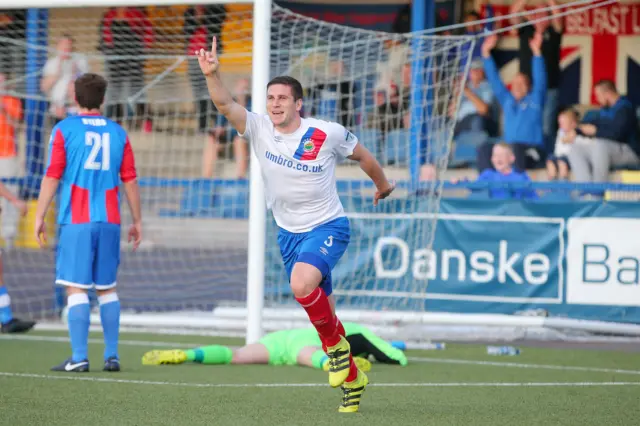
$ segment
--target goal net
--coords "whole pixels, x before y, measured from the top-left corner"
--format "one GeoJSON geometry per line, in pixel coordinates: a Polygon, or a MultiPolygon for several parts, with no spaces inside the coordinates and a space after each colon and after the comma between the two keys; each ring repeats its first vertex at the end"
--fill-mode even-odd
{"type": "MultiPolygon", "coordinates": [[[[219,35],[222,78],[239,101],[251,106],[252,5],[226,4],[222,6],[118,8],[49,9],[38,28],[24,24],[25,15],[12,15],[23,22],[0,34],[0,56],[14,59],[3,64],[4,82],[0,87],[4,99],[18,99],[24,113],[6,122],[18,154],[9,173],[3,165],[3,178],[24,196],[34,198],[48,154],[47,144],[51,127],[58,120],[73,113],[72,80],[87,70],[105,75],[110,83],[103,112],[127,128],[135,152],[142,193],[144,240],[141,250],[131,253],[123,232],[122,259],[117,286],[123,308],[123,326],[150,325],[203,327],[210,331],[244,331],[246,310],[249,196],[247,165],[251,157],[246,145],[215,111],[191,50],[209,46],[212,35],[219,35]]],[[[274,5],[271,22],[270,76],[289,74],[300,80],[305,88],[304,115],[342,123],[381,161],[388,176],[398,182],[397,194],[377,208],[372,206],[374,188],[356,164],[344,159],[337,168],[337,186],[352,226],[351,245],[332,275],[339,309],[356,314],[387,311],[424,312],[428,286],[429,266],[413,254],[426,253],[432,246],[441,190],[438,178],[448,165],[455,115],[475,42],[471,37],[404,35],[370,31],[314,20],[274,5]]],[[[15,221],[4,208],[1,227],[5,248],[5,279],[17,312],[37,318],[54,318],[65,301],[54,293],[55,226],[51,217],[49,248],[38,251],[31,236],[35,203],[31,201],[28,217],[15,221]]],[[[292,299],[276,239],[277,230],[271,216],[267,214],[265,258],[265,328],[280,328],[305,323],[292,299]],[[291,316],[270,315],[291,310],[291,316]]],[[[123,205],[124,224],[130,223],[123,205]]]]}

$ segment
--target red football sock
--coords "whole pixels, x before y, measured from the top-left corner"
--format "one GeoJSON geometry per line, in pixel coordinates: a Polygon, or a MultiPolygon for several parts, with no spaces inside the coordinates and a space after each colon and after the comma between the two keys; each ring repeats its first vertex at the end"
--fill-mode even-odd
{"type": "Polygon", "coordinates": [[[346,332],[344,327],[340,320],[337,318],[336,317],[337,324],[337,328],[338,332],[341,336],[346,337],[346,332]]]}
{"type": "MultiPolygon", "coordinates": [[[[349,374],[347,377],[347,382],[351,382],[355,380],[358,376],[358,368],[353,360],[353,354],[349,354],[349,374]]],[[[336,320],[338,323],[338,334],[343,337],[347,337],[347,333],[344,329],[344,325],[342,325],[342,321],[336,318],[336,320]]]]}
{"type": "MultiPolygon", "coordinates": [[[[349,363],[350,361],[350,367],[349,374],[346,380],[348,382],[350,382],[356,379],[358,371],[354,361],[353,358],[352,354],[350,354],[349,363]]],[[[337,324],[337,328],[338,332],[341,336],[346,337],[346,332],[344,327],[340,320],[336,318],[337,324]]]]}
{"type": "Polygon", "coordinates": [[[346,382],[351,382],[357,378],[358,370],[351,353],[349,357],[350,367],[349,374],[347,377],[346,382]]]}
{"type": "MultiPolygon", "coordinates": [[[[343,325],[339,319],[337,318],[336,317],[338,334],[346,338],[346,332],[343,325]]],[[[322,343],[322,348],[325,353],[327,352],[327,348],[326,344],[322,343]]]]}
{"type": "MultiPolygon", "coordinates": [[[[339,319],[337,318],[336,317],[337,326],[337,330],[339,335],[346,338],[346,332],[343,325],[339,319]]],[[[323,341],[322,346],[322,348],[325,353],[327,352],[327,346],[323,341]]]]}
{"type": "Polygon", "coordinates": [[[318,287],[308,295],[304,297],[296,299],[308,314],[310,320],[316,329],[323,343],[327,346],[335,346],[340,340],[340,334],[338,334],[336,321],[337,319],[333,314],[327,297],[324,291],[318,287]]]}

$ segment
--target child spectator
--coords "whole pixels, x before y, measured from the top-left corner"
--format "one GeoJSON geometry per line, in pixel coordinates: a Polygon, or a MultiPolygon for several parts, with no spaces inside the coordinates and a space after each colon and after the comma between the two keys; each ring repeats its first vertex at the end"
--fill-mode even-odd
{"type": "MultiPolygon", "coordinates": [[[[503,142],[493,145],[491,161],[493,167],[485,170],[477,177],[477,182],[502,182],[506,183],[529,182],[531,178],[524,172],[514,170],[515,157],[513,147],[509,144],[503,142]]],[[[537,199],[537,194],[531,188],[519,188],[511,189],[506,186],[503,187],[497,186],[489,189],[489,197],[493,199],[537,199]]]]}
{"type": "Polygon", "coordinates": [[[579,116],[578,112],[572,108],[568,108],[560,112],[558,119],[558,124],[559,128],[557,134],[554,153],[547,161],[546,167],[549,180],[568,180],[570,169],[569,154],[575,143],[589,143],[589,139],[581,136],[574,137],[577,127],[578,129],[579,116]]]}

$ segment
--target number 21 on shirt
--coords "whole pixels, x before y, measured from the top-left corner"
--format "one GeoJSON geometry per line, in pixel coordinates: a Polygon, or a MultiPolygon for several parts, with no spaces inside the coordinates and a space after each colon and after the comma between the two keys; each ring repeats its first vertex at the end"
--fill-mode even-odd
{"type": "Polygon", "coordinates": [[[87,146],[91,146],[91,151],[84,165],[84,168],[90,170],[97,170],[108,171],[110,167],[110,134],[108,133],[86,132],[85,137],[85,143],[87,146]],[[97,157],[101,152],[101,162],[97,161],[97,157]]]}

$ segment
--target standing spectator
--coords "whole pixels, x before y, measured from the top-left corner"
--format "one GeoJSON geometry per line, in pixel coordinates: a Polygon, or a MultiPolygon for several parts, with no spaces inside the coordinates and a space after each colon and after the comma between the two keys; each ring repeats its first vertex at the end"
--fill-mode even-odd
{"type": "MultiPolygon", "coordinates": [[[[376,72],[377,72],[376,92],[384,92],[388,97],[394,89],[392,86],[397,80],[397,76],[402,73],[402,67],[409,62],[409,54],[410,46],[409,40],[399,35],[398,37],[388,40],[384,44],[384,55],[386,59],[378,63],[376,72]]],[[[401,7],[396,16],[392,24],[392,28],[391,32],[397,34],[402,34],[411,32],[411,13],[412,5],[410,3],[401,7]]]]}
{"type": "MultiPolygon", "coordinates": [[[[107,116],[121,122],[127,114],[125,88],[128,87],[128,96],[132,96],[144,88],[144,57],[145,51],[151,48],[154,40],[153,28],[151,23],[142,11],[134,7],[117,7],[108,9],[101,21],[99,50],[107,56],[106,65],[109,82],[109,96],[110,100],[107,110],[107,116]]],[[[142,117],[145,131],[151,131],[151,122],[148,116],[148,105],[143,102],[137,102],[136,117],[142,117]]],[[[142,120],[135,120],[137,125],[142,120]]]]}
{"type": "Polygon", "coordinates": [[[402,34],[411,32],[411,2],[403,6],[398,12],[392,24],[392,32],[395,33],[402,34]]]}
{"type": "MultiPolygon", "coordinates": [[[[186,45],[187,55],[190,56],[202,49],[209,50],[212,37],[217,37],[217,46],[218,54],[222,54],[223,46],[221,36],[222,26],[226,17],[226,8],[222,5],[213,5],[209,6],[197,5],[186,10],[184,14],[184,33],[186,37],[186,45]]],[[[205,80],[200,70],[197,60],[188,61],[188,71],[195,102],[195,110],[198,116],[198,132],[203,133],[210,127],[209,119],[212,115],[213,106],[209,97],[205,80]]],[[[213,116],[213,122],[217,121],[213,116]]]]}
{"type": "MultiPolygon", "coordinates": [[[[238,135],[238,132],[234,129],[229,127],[227,120],[221,115],[220,120],[216,125],[209,133],[203,155],[203,165],[202,174],[204,178],[210,178],[215,177],[215,168],[217,163],[220,150],[223,149],[223,144],[230,140],[233,145],[234,156],[236,163],[236,175],[238,179],[245,179],[248,167],[248,145],[246,140],[238,135]]],[[[244,107],[248,110],[251,110],[250,82],[246,79],[240,79],[236,84],[234,92],[234,98],[238,104],[244,107]]]]}
{"type": "MultiPolygon", "coordinates": [[[[544,142],[542,130],[542,112],[546,90],[546,76],[544,62],[541,52],[542,34],[536,33],[529,43],[534,55],[532,60],[533,70],[533,82],[525,74],[520,73],[513,79],[510,92],[501,80],[497,67],[491,56],[491,52],[497,43],[497,35],[487,36],[483,44],[482,51],[486,76],[496,98],[499,102],[503,113],[504,131],[503,140],[512,145],[515,157],[515,168],[522,172],[529,166],[533,166],[540,162],[544,154],[544,142]]],[[[492,149],[491,143],[485,143],[478,149],[478,168],[480,172],[491,167],[490,161],[492,149]]]]}
{"type": "MultiPolygon", "coordinates": [[[[532,57],[534,55],[530,47],[530,40],[537,34],[541,34],[543,39],[541,49],[545,64],[547,77],[547,90],[543,113],[543,132],[545,139],[545,146],[548,152],[552,152],[556,125],[556,119],[559,101],[559,91],[561,75],[560,60],[563,26],[563,20],[559,10],[555,9],[551,12],[552,19],[544,19],[549,17],[549,12],[539,11],[531,15],[527,15],[527,19],[533,21],[542,20],[518,29],[519,43],[519,54],[520,72],[532,79],[533,75],[532,57]]],[[[523,10],[527,0],[517,0],[511,6],[510,13],[517,13],[523,10]]],[[[555,0],[547,0],[547,6],[553,7],[557,5],[555,0]]],[[[512,24],[519,24],[523,22],[523,18],[514,18],[512,24]]],[[[538,9],[546,8],[542,4],[538,9]]]]}
{"type": "MultiPolygon", "coordinates": [[[[18,123],[22,118],[23,113],[21,101],[14,97],[1,94],[6,91],[6,75],[0,71],[0,177],[17,177],[19,174],[19,166],[17,154],[17,142],[16,127],[18,123]]],[[[14,205],[9,202],[7,198],[1,196],[0,205],[0,210],[2,211],[1,234],[5,241],[6,247],[11,247],[17,233],[17,227],[19,218],[19,214],[14,205]]],[[[12,184],[6,185],[8,190],[13,193],[17,193],[17,186],[12,184]]]]}
{"type": "MultiPolygon", "coordinates": [[[[485,6],[484,17],[486,19],[490,19],[494,17],[494,13],[493,6],[487,2],[489,0],[474,0],[474,10],[468,13],[464,18],[465,28],[465,35],[478,36],[486,32],[492,31],[494,27],[494,22],[488,22],[484,24],[479,24],[475,22],[483,19],[482,14],[482,7],[485,6]]],[[[482,45],[482,38],[477,38],[472,54],[471,61],[483,58],[482,57],[481,49],[482,45]]]]}
{"type": "Polygon", "coordinates": [[[633,106],[629,100],[619,94],[614,83],[609,80],[602,80],[596,84],[594,90],[597,101],[602,108],[578,126],[577,130],[571,133],[570,138],[574,140],[580,135],[592,138],[592,144],[575,144],[569,155],[570,164],[573,170],[575,180],[581,182],[607,182],[611,166],[617,167],[640,164],[640,143],[638,139],[638,120],[633,106]]]}
{"type": "Polygon", "coordinates": [[[87,60],[83,55],[73,53],[74,41],[71,36],[65,34],[58,42],[56,50],[56,56],[47,60],[45,65],[41,82],[41,90],[48,95],[50,105],[51,125],[53,126],[66,117],[68,106],[76,101],[69,97],[70,93],[70,87],[79,76],[89,71],[89,66],[87,60]]]}

